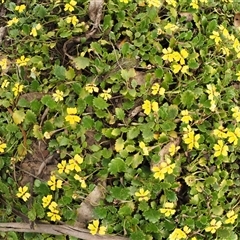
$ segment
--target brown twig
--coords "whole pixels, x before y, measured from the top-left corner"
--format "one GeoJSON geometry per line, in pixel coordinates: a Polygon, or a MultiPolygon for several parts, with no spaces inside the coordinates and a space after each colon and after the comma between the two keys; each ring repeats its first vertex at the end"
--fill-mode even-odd
{"type": "Polygon", "coordinates": [[[106,236],[108,235],[102,236],[97,234],[95,235],[91,235],[87,229],[73,227],[69,225],[63,225],[43,224],[34,224],[34,229],[30,229],[29,223],[0,223],[0,232],[6,232],[10,231],[17,232],[25,232],[40,233],[56,235],[67,235],[79,238],[79,239],[88,240],[128,240],[128,238],[117,236],[106,236]]]}

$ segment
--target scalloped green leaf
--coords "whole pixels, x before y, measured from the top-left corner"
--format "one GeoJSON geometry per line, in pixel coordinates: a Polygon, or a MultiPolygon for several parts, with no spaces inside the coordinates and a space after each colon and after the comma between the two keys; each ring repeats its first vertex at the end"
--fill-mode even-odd
{"type": "Polygon", "coordinates": [[[72,62],[73,62],[74,67],[78,70],[84,69],[90,65],[90,61],[89,58],[79,56],[79,57],[74,58],[72,62]]]}
{"type": "Polygon", "coordinates": [[[25,114],[24,110],[15,110],[12,115],[13,120],[15,124],[19,125],[20,124],[24,121],[25,117],[26,114],[25,114]]]}
{"type": "Polygon", "coordinates": [[[112,159],[110,163],[108,165],[108,169],[110,173],[116,175],[118,173],[127,171],[126,170],[126,164],[123,160],[123,159],[117,157],[117,158],[112,159]]]}
{"type": "Polygon", "coordinates": [[[95,98],[93,100],[93,106],[97,108],[97,109],[104,110],[102,109],[107,109],[109,105],[103,98],[99,97],[95,98]]]}

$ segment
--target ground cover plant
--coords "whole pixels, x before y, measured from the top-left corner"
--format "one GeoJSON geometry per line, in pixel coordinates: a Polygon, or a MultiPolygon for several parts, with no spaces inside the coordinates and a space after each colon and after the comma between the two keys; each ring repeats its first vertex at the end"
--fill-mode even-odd
{"type": "Polygon", "coordinates": [[[1,231],[1,223],[26,222],[33,229],[40,223],[61,225],[66,224],[85,229],[94,237],[104,235],[110,239],[120,235],[125,239],[167,239],[171,240],[186,239],[196,240],[205,239],[239,239],[239,186],[240,106],[239,102],[240,58],[239,28],[240,24],[240,4],[231,0],[165,0],[127,0],[89,1],[79,0],[19,1],[1,0],[0,7],[0,175],[1,208],[0,235],[2,239],[78,239],[73,236],[54,236],[49,233],[17,233],[13,231],[1,231]]]}

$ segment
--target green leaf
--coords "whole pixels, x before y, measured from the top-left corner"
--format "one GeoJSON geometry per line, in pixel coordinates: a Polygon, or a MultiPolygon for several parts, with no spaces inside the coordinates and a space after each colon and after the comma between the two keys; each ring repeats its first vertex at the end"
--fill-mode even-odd
{"type": "Polygon", "coordinates": [[[10,240],[18,240],[19,239],[16,233],[15,232],[11,232],[11,231],[7,233],[7,239],[10,240]]]}
{"type": "Polygon", "coordinates": [[[128,139],[132,139],[136,138],[139,134],[140,132],[139,128],[135,127],[131,127],[127,133],[127,137],[128,139]]]}
{"type": "Polygon", "coordinates": [[[220,206],[213,206],[211,209],[211,210],[214,215],[221,216],[223,215],[224,209],[220,206]]]}
{"type": "Polygon", "coordinates": [[[126,205],[121,206],[118,212],[119,215],[123,217],[126,216],[130,216],[134,209],[134,203],[129,202],[129,203],[124,204],[126,205]]]}
{"type": "Polygon", "coordinates": [[[188,61],[188,65],[190,69],[197,69],[199,67],[199,63],[194,60],[195,59],[191,59],[188,61]]]}
{"type": "Polygon", "coordinates": [[[164,72],[162,68],[157,68],[155,71],[155,76],[158,78],[162,78],[164,74],[164,72]]]}
{"type": "Polygon", "coordinates": [[[105,219],[107,215],[107,209],[104,207],[100,206],[96,206],[94,209],[94,217],[96,215],[97,218],[101,219],[105,219]]]}
{"type": "Polygon", "coordinates": [[[124,161],[123,160],[123,159],[117,157],[117,158],[112,159],[110,163],[108,165],[108,169],[111,174],[115,175],[120,172],[125,172],[126,170],[126,165],[124,161]]]}
{"type": "Polygon", "coordinates": [[[34,137],[40,140],[41,139],[43,139],[43,133],[42,135],[41,127],[38,125],[34,125],[33,128],[33,133],[34,137]]]}
{"type": "Polygon", "coordinates": [[[218,229],[216,233],[217,237],[217,239],[222,240],[238,240],[238,238],[237,234],[230,230],[231,229],[222,228],[220,229],[218,229]]]}
{"type": "Polygon", "coordinates": [[[28,210],[28,217],[30,221],[35,221],[36,217],[36,211],[33,207],[29,212],[28,210]]]}
{"type": "Polygon", "coordinates": [[[135,231],[135,232],[130,234],[130,240],[141,240],[139,239],[143,240],[146,240],[146,235],[140,230],[139,230],[135,231]]]}
{"type": "Polygon", "coordinates": [[[53,73],[57,79],[61,80],[65,80],[65,77],[66,69],[62,66],[55,65],[53,68],[53,73]]]}
{"type": "Polygon", "coordinates": [[[33,206],[36,212],[37,217],[39,218],[43,218],[45,215],[45,211],[41,203],[39,202],[34,202],[33,206]]]}
{"type": "Polygon", "coordinates": [[[125,113],[123,109],[121,108],[115,108],[115,111],[117,119],[122,120],[124,120],[125,116],[125,113]]]}
{"type": "Polygon", "coordinates": [[[89,58],[78,56],[80,57],[77,57],[73,59],[73,63],[74,67],[78,70],[84,69],[90,65],[90,61],[89,58]]]}
{"type": "Polygon", "coordinates": [[[124,69],[121,70],[121,75],[124,80],[129,80],[129,79],[134,77],[136,74],[135,70],[132,68],[128,70],[124,69]]]}
{"type": "Polygon", "coordinates": [[[154,209],[150,209],[148,210],[143,212],[143,215],[146,219],[147,220],[150,222],[154,223],[158,222],[161,216],[160,212],[158,210],[154,209]]]}
{"type": "Polygon", "coordinates": [[[47,9],[43,6],[39,4],[35,7],[34,6],[33,13],[36,17],[44,18],[47,14],[47,9]]]}
{"type": "Polygon", "coordinates": [[[129,189],[121,187],[119,187],[115,186],[117,187],[112,187],[110,191],[111,194],[113,198],[120,200],[126,200],[130,198],[130,194],[129,189]]]}
{"type": "Polygon", "coordinates": [[[167,198],[167,200],[173,202],[177,200],[177,197],[175,192],[170,190],[165,190],[165,195],[167,198]]]}
{"type": "Polygon", "coordinates": [[[86,130],[91,129],[92,129],[94,124],[94,120],[89,116],[84,116],[81,121],[81,124],[86,130]]]}
{"type": "Polygon", "coordinates": [[[137,148],[133,145],[127,145],[125,148],[127,151],[128,152],[130,153],[135,151],[136,149],[137,148]]]}
{"type": "Polygon", "coordinates": [[[175,130],[176,126],[176,124],[172,121],[166,121],[162,124],[160,124],[160,126],[163,132],[169,132],[175,130]]]}
{"type": "Polygon", "coordinates": [[[16,124],[12,123],[8,123],[8,125],[6,127],[7,131],[11,133],[16,133],[19,129],[19,128],[16,124]]]}
{"type": "Polygon", "coordinates": [[[41,102],[45,105],[51,109],[53,109],[57,108],[57,103],[53,100],[51,96],[47,95],[46,95],[42,97],[41,102]]]}
{"type": "Polygon", "coordinates": [[[30,105],[29,101],[28,101],[24,98],[20,98],[17,104],[18,107],[29,107],[30,105]]]}
{"type": "Polygon", "coordinates": [[[24,121],[25,117],[25,115],[24,110],[15,110],[13,113],[12,117],[15,124],[17,124],[17,125],[22,123],[24,121]]]}
{"type": "Polygon", "coordinates": [[[43,60],[41,56],[35,56],[31,58],[30,61],[34,66],[40,69],[43,68],[43,61],[42,63],[43,60]]]}
{"type": "Polygon", "coordinates": [[[68,67],[70,68],[65,72],[66,79],[69,80],[73,80],[75,76],[75,71],[72,67],[68,67]]]}
{"type": "Polygon", "coordinates": [[[170,105],[168,109],[168,119],[171,120],[171,119],[174,120],[178,115],[178,106],[176,105],[170,105]]]}
{"type": "Polygon", "coordinates": [[[137,168],[143,161],[143,156],[139,153],[137,153],[132,156],[127,157],[126,162],[127,165],[132,167],[133,168],[137,168]]]}
{"type": "Polygon", "coordinates": [[[116,152],[120,152],[124,147],[125,142],[122,138],[118,138],[115,143],[115,148],[116,152]]]}
{"type": "Polygon", "coordinates": [[[29,124],[36,123],[37,119],[35,113],[30,110],[27,110],[25,120],[27,124],[29,124]]]}
{"type": "Polygon", "coordinates": [[[96,106],[96,108],[101,110],[106,109],[107,109],[109,105],[103,98],[99,97],[93,99],[93,104],[95,108],[96,106]]]}
{"type": "Polygon", "coordinates": [[[193,92],[189,90],[187,90],[182,94],[181,95],[181,101],[183,105],[188,107],[189,108],[193,105],[195,96],[193,92]]]}

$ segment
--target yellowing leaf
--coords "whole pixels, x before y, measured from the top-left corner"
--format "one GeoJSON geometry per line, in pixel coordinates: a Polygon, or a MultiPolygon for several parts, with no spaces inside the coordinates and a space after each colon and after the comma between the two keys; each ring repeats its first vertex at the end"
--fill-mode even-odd
{"type": "Polygon", "coordinates": [[[38,125],[34,125],[33,128],[33,134],[35,138],[39,139],[43,139],[43,135],[41,129],[42,128],[38,125]]]}
{"type": "Polygon", "coordinates": [[[18,110],[14,111],[12,116],[14,123],[18,125],[18,124],[22,123],[25,118],[25,115],[24,110],[18,110]]]}
{"type": "Polygon", "coordinates": [[[124,146],[124,140],[122,138],[118,138],[116,141],[115,146],[115,150],[118,152],[122,150],[123,150],[124,146]]]}
{"type": "Polygon", "coordinates": [[[19,156],[23,157],[26,156],[27,152],[27,150],[25,146],[21,143],[18,145],[17,151],[19,156]]]}

